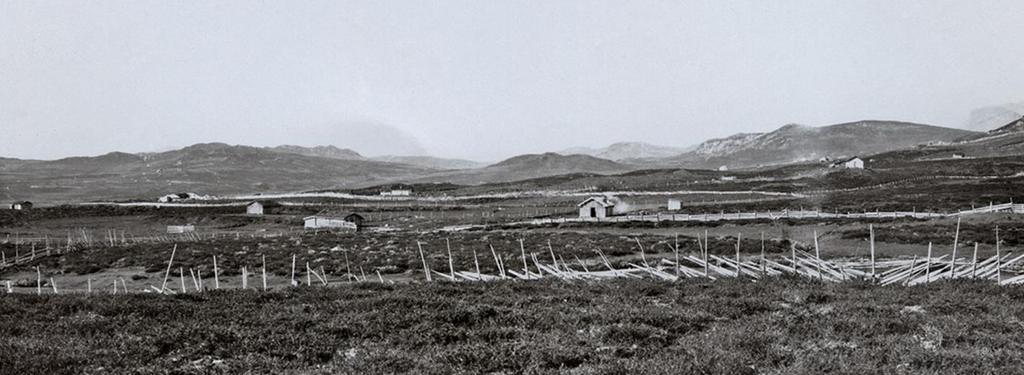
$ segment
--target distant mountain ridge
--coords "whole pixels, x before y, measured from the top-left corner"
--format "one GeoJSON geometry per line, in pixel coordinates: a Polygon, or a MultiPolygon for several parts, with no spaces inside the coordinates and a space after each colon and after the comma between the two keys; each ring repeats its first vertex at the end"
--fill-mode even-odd
{"type": "Polygon", "coordinates": [[[618,161],[582,154],[563,155],[555,153],[518,155],[484,167],[474,162],[419,156],[387,156],[367,158],[352,150],[329,146],[307,147],[295,146],[255,147],[214,143],[203,143],[164,152],[137,154],[118,152],[88,157],[74,157],[47,161],[0,158],[0,178],[6,188],[0,197],[58,202],[110,199],[135,199],[150,200],[165,194],[186,191],[207,194],[219,194],[354,188],[402,182],[444,182],[460,184],[478,184],[516,181],[566,175],[617,174],[652,168],[697,168],[714,169],[724,165],[731,169],[774,165],[858,155],[863,156],[931,144],[937,146],[963,144],[968,154],[995,155],[984,147],[1003,152],[1018,152],[1017,134],[1024,134],[1024,123],[1013,122],[989,134],[926,125],[892,121],[859,121],[822,127],[814,127],[790,124],[767,133],[745,133],[707,141],[684,153],[658,158],[636,158],[643,155],[661,155],[678,150],[670,147],[623,142],[606,148],[610,155],[624,158],[618,161]]]}
{"type": "Polygon", "coordinates": [[[720,166],[731,168],[743,168],[812,161],[827,157],[832,158],[866,155],[912,147],[917,145],[938,142],[949,142],[979,133],[970,131],[897,121],[880,121],[869,120],[818,127],[789,124],[767,133],[743,133],[724,138],[710,140],[698,145],[695,150],[676,157],[661,159],[660,163],[696,168],[716,168],[720,166]]]}
{"type": "Polygon", "coordinates": [[[669,157],[681,154],[689,150],[689,148],[684,148],[656,145],[640,142],[617,142],[603,148],[596,148],[578,147],[566,149],[558,152],[558,154],[565,155],[582,154],[615,161],[622,161],[630,159],[647,158],[658,158],[669,157]]]}
{"type": "Polygon", "coordinates": [[[475,184],[516,181],[544,177],[581,173],[604,174],[613,174],[625,172],[636,169],[634,167],[613,161],[582,154],[565,155],[550,153],[519,155],[482,168],[433,175],[421,179],[422,181],[445,182],[464,184],[475,184]]]}
{"type": "Polygon", "coordinates": [[[347,148],[339,148],[333,145],[321,146],[307,147],[291,145],[281,145],[274,147],[266,147],[265,149],[272,151],[290,153],[308,156],[320,157],[343,160],[364,160],[367,159],[357,152],[347,148]]]}
{"type": "Polygon", "coordinates": [[[271,191],[290,191],[354,186],[422,175],[431,171],[421,167],[370,160],[347,160],[309,156],[248,146],[237,146],[220,143],[204,143],[166,152],[142,154],[115,152],[93,157],[73,157],[48,161],[24,161],[12,167],[0,170],[0,180],[8,181],[11,189],[19,192],[18,198],[56,201],[110,199],[153,199],[164,194],[183,191],[193,191],[208,194],[271,191]]]}
{"type": "Polygon", "coordinates": [[[462,159],[452,159],[427,156],[406,156],[386,155],[373,157],[370,159],[379,161],[404,164],[434,169],[455,170],[480,168],[487,164],[474,161],[462,159]]]}
{"type": "Polygon", "coordinates": [[[282,145],[274,147],[266,147],[265,149],[276,152],[290,153],[307,156],[344,160],[371,160],[392,163],[404,164],[431,169],[467,169],[483,167],[485,164],[463,159],[450,159],[428,156],[402,156],[390,155],[371,157],[365,157],[356,151],[346,148],[339,148],[332,145],[308,147],[289,145],[282,145]]]}

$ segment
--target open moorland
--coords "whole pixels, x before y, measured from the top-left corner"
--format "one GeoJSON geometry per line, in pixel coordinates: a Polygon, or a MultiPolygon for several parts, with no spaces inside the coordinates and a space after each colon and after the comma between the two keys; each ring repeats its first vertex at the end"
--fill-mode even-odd
{"type": "Polygon", "coordinates": [[[1019,335],[1024,304],[1020,303],[1024,226],[1019,203],[1024,163],[1020,157],[931,161],[890,153],[873,156],[874,168],[859,170],[832,169],[811,163],[730,171],[644,169],[606,175],[582,173],[476,185],[419,183],[285,193],[231,194],[160,204],[135,198],[71,204],[41,204],[29,210],[0,210],[0,299],[0,369],[5,373],[707,373],[719,374],[916,373],[1018,373],[1021,369],[1019,335]],[[365,219],[358,231],[302,229],[307,216],[338,217],[356,212],[365,219]],[[579,220],[576,204],[593,195],[614,197],[616,204],[611,220],[579,220]],[[262,215],[246,214],[246,204],[256,200],[266,207],[262,215]],[[410,197],[383,197],[379,191],[413,189],[410,197]],[[169,228],[188,224],[194,231],[168,233],[169,228]],[[669,210],[668,199],[679,199],[681,208],[669,210]]]}
{"type": "Polygon", "coordinates": [[[969,281],[945,282],[915,287],[880,287],[860,283],[826,284],[800,279],[775,279],[757,283],[731,281],[666,283],[657,281],[444,283],[389,285],[369,283],[333,288],[313,288],[274,292],[216,292],[173,296],[151,295],[0,295],[0,368],[6,373],[323,373],[469,373],[678,374],[818,374],[825,373],[952,374],[975,373],[1014,374],[1024,371],[1024,348],[1019,339],[1024,309],[1022,290],[969,281]]]}

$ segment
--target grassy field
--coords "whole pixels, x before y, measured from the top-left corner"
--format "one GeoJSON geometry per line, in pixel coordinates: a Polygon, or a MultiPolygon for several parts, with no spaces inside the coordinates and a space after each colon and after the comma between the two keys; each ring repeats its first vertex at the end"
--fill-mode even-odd
{"type": "Polygon", "coordinates": [[[1024,289],[963,281],[915,287],[879,287],[856,283],[824,284],[798,279],[775,279],[757,283],[728,280],[707,283],[699,280],[671,283],[640,280],[622,280],[594,283],[528,282],[405,284],[401,285],[359,284],[337,288],[301,288],[267,293],[235,291],[173,296],[139,294],[126,296],[74,295],[40,296],[18,294],[0,296],[0,372],[13,374],[112,373],[502,373],[612,374],[635,373],[766,374],[906,374],[1021,373],[1024,369],[1024,344],[1019,340],[1024,318],[1024,289]]]}

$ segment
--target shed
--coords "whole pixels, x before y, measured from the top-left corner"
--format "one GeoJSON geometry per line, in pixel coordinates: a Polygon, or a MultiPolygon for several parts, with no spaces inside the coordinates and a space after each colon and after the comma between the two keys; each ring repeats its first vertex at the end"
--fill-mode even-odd
{"type": "Polygon", "coordinates": [[[253,201],[248,203],[246,207],[246,214],[251,215],[264,215],[264,206],[261,202],[257,201],[253,201]]]}
{"type": "Polygon", "coordinates": [[[668,202],[667,206],[668,210],[672,210],[674,211],[681,210],[681,200],[677,199],[669,199],[668,202]]]}
{"type": "Polygon", "coordinates": [[[850,169],[864,169],[864,161],[861,159],[857,157],[853,157],[853,158],[846,160],[843,164],[845,168],[850,169]]]}
{"type": "Polygon", "coordinates": [[[11,210],[26,210],[30,209],[34,206],[31,202],[27,201],[23,201],[19,202],[15,202],[10,205],[11,210]]]}
{"type": "Polygon", "coordinates": [[[365,218],[361,215],[357,213],[349,213],[343,216],[343,218],[346,221],[356,224],[357,228],[362,228],[365,218]]]}
{"type": "Polygon", "coordinates": [[[345,218],[314,215],[312,216],[304,217],[304,229],[325,229],[329,230],[333,229],[350,230],[354,231],[358,230],[358,225],[353,222],[345,220],[345,218]]]}
{"type": "Polygon", "coordinates": [[[836,161],[831,164],[829,168],[838,168],[840,167],[848,169],[864,169],[864,161],[858,157],[852,157],[852,158],[841,160],[836,161]]]}
{"type": "Polygon", "coordinates": [[[579,212],[579,217],[584,218],[604,218],[613,216],[615,204],[606,197],[602,196],[597,196],[588,198],[577,205],[579,212]]]}

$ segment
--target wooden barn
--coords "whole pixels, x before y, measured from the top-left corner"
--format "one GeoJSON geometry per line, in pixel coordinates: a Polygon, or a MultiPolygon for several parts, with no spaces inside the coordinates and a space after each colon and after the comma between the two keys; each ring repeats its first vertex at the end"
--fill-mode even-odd
{"type": "Polygon", "coordinates": [[[579,217],[584,218],[605,218],[613,215],[615,204],[605,196],[595,196],[587,199],[578,204],[579,217]]]}
{"type": "Polygon", "coordinates": [[[19,202],[15,202],[10,205],[10,209],[15,210],[26,210],[30,209],[34,206],[31,202],[27,201],[23,201],[19,202]]]}

